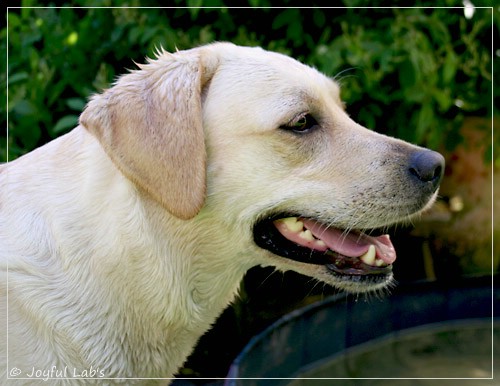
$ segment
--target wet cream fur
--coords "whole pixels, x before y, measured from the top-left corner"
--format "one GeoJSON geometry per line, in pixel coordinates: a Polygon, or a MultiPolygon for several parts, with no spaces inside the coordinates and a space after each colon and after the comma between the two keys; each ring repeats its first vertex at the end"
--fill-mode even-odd
{"type": "MultiPolygon", "coordinates": [[[[224,43],[218,43],[172,54],[161,51],[156,58],[120,78],[111,88],[91,98],[75,130],[14,161],[0,167],[0,302],[1,327],[2,339],[1,377],[15,367],[22,371],[18,378],[34,369],[100,369],[107,378],[126,377],[169,378],[176,373],[199,339],[236,295],[243,275],[250,267],[272,265],[281,270],[294,270],[343,289],[362,292],[378,288],[338,280],[322,266],[304,264],[279,257],[254,245],[252,227],[265,214],[281,211],[303,213],[342,228],[364,228],[391,224],[422,208],[401,170],[401,159],[416,147],[365,129],[351,120],[343,109],[337,83],[313,69],[281,54],[224,43]],[[302,136],[279,128],[306,112],[321,120],[321,130],[302,136]]],[[[116,380],[101,383],[155,384],[155,380],[116,380]]],[[[80,384],[76,378],[59,384],[80,384]]],[[[32,384],[34,380],[18,381],[12,384],[32,384]]]]}

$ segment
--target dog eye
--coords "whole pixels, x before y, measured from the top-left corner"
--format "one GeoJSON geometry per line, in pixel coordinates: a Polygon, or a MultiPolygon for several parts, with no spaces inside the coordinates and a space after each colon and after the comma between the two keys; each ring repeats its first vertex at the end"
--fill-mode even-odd
{"type": "Polygon", "coordinates": [[[293,120],[289,123],[280,127],[283,129],[292,131],[296,133],[303,134],[313,131],[318,125],[317,121],[309,114],[304,114],[293,120]]]}

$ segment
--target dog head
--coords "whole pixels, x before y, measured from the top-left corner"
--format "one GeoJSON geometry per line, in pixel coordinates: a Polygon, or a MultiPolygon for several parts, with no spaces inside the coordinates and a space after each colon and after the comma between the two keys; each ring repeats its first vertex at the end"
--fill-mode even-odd
{"type": "Polygon", "coordinates": [[[174,216],[190,222],[207,213],[220,224],[241,253],[251,257],[256,264],[274,265],[283,270],[291,269],[348,290],[365,291],[382,288],[391,282],[395,252],[388,235],[373,236],[372,230],[407,220],[431,205],[436,196],[445,162],[440,154],[371,131],[357,124],[347,116],[341,101],[339,86],[321,73],[286,56],[256,48],[240,47],[227,43],[219,43],[173,54],[162,53],[138,70],[119,79],[115,86],[92,99],[81,118],[81,124],[94,133],[118,168],[128,177],[159,202],[174,216]]]}

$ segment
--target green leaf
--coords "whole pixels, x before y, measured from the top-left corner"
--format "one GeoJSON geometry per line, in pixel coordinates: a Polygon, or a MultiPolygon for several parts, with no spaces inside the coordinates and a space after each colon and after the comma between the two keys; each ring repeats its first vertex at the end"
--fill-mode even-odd
{"type": "Polygon", "coordinates": [[[20,25],[21,25],[21,22],[18,15],[12,12],[8,12],[7,16],[8,20],[8,24],[9,30],[11,30],[20,25]]]}
{"type": "Polygon", "coordinates": [[[422,143],[424,139],[426,134],[432,125],[435,119],[432,103],[424,103],[421,108],[418,114],[418,118],[416,132],[416,139],[418,143],[422,143]]]}
{"type": "Polygon", "coordinates": [[[26,116],[33,115],[37,112],[37,109],[35,105],[31,102],[27,100],[22,100],[14,106],[13,111],[13,112],[22,116],[26,116]]]}
{"type": "Polygon", "coordinates": [[[301,18],[298,9],[294,8],[288,8],[277,15],[272,24],[272,28],[273,30],[277,30],[285,26],[286,26],[295,21],[298,23],[301,18]]]}
{"type": "Polygon", "coordinates": [[[85,100],[81,98],[68,98],[70,99],[66,100],[66,103],[70,109],[77,111],[82,111],[84,108],[86,104],[85,100]]]}
{"type": "Polygon", "coordinates": [[[10,131],[10,134],[15,136],[22,144],[24,148],[28,148],[29,149],[35,147],[41,137],[41,130],[37,122],[31,119],[27,119],[21,123],[15,130],[10,131]]]}
{"type": "Polygon", "coordinates": [[[454,52],[450,49],[447,53],[443,67],[443,81],[445,84],[449,84],[454,78],[458,67],[458,60],[454,52]]]}
{"type": "Polygon", "coordinates": [[[53,134],[60,134],[65,131],[76,126],[78,123],[78,116],[76,115],[66,115],[58,121],[52,130],[53,134]]]}
{"type": "Polygon", "coordinates": [[[137,44],[142,33],[142,28],[138,26],[134,26],[130,31],[128,36],[128,40],[131,45],[136,44],[137,44]]]}
{"type": "Polygon", "coordinates": [[[140,40],[140,44],[145,44],[153,38],[158,32],[159,28],[155,27],[153,28],[147,28],[143,30],[140,40]]]}
{"type": "Polygon", "coordinates": [[[416,70],[412,62],[408,58],[400,65],[399,78],[400,84],[403,89],[408,89],[415,85],[417,78],[416,70]]]}
{"type": "Polygon", "coordinates": [[[28,79],[29,76],[28,73],[24,72],[20,72],[9,76],[8,79],[8,84],[11,85],[17,82],[19,82],[28,79]]]}
{"type": "Polygon", "coordinates": [[[453,104],[453,99],[450,95],[450,90],[447,88],[444,89],[440,88],[434,88],[432,91],[432,96],[437,103],[440,111],[442,112],[446,112],[453,104]]]}
{"type": "Polygon", "coordinates": [[[187,0],[187,4],[189,8],[189,11],[191,15],[192,20],[194,20],[196,19],[201,7],[203,3],[203,0],[187,0]]]}
{"type": "Polygon", "coordinates": [[[318,27],[323,28],[326,22],[326,20],[325,13],[322,11],[316,8],[313,11],[313,20],[314,24],[318,27]]]}

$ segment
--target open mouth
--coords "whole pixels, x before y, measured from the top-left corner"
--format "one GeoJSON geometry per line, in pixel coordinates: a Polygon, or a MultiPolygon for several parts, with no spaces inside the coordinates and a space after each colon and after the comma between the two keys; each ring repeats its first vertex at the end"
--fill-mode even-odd
{"type": "Polygon", "coordinates": [[[371,282],[386,281],[388,277],[392,275],[392,264],[396,258],[395,250],[387,234],[376,236],[354,230],[348,231],[332,227],[315,220],[301,217],[289,216],[271,217],[256,224],[254,231],[254,241],[258,246],[279,256],[303,263],[325,266],[331,274],[358,281],[366,279],[371,282]]]}

